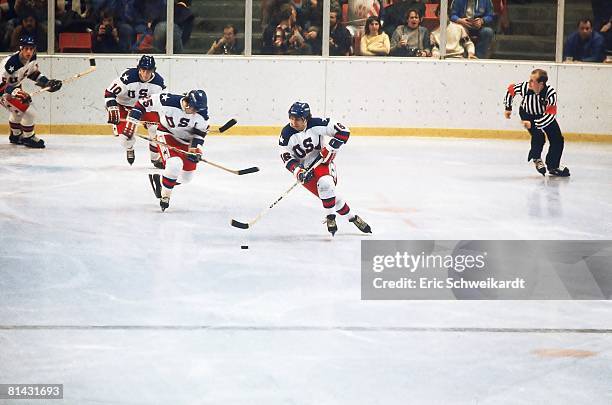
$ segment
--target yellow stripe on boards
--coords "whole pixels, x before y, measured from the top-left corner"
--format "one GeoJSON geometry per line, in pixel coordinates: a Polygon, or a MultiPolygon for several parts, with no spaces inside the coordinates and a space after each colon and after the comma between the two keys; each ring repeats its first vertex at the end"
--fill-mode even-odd
{"type": "MultiPolygon", "coordinates": [[[[457,129],[443,128],[411,128],[351,127],[351,136],[411,137],[460,138],[512,140],[528,140],[529,136],[526,131],[510,130],[457,129]]],[[[65,124],[38,124],[35,132],[40,135],[113,135],[111,125],[65,124]]],[[[231,128],[223,134],[212,134],[209,136],[279,136],[282,126],[237,126],[231,128]]],[[[563,133],[565,140],[575,142],[585,142],[612,143],[612,134],[563,133]]],[[[9,134],[8,124],[0,124],[0,133],[9,134]]],[[[143,134],[147,133],[144,128],[139,127],[139,132],[143,134]]],[[[218,126],[213,126],[212,129],[218,129],[218,126]]]]}

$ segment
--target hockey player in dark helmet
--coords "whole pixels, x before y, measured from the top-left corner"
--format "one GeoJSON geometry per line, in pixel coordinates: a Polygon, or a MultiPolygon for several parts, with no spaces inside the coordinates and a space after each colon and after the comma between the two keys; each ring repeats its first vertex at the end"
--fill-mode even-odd
{"type": "Polygon", "coordinates": [[[9,111],[9,124],[10,130],[9,141],[13,144],[21,144],[33,148],[44,148],[45,144],[43,140],[37,137],[35,133],[34,113],[29,108],[32,101],[31,96],[22,89],[22,82],[27,78],[33,80],[38,87],[47,88],[49,92],[59,91],[63,83],[59,80],[47,79],[39,70],[36,52],[36,42],[32,36],[26,35],[20,38],[20,50],[15,53],[4,58],[1,63],[2,71],[2,81],[0,85],[0,105],[9,111]]]}
{"type": "MultiPolygon", "coordinates": [[[[128,68],[118,77],[114,79],[105,91],[105,102],[108,115],[107,122],[113,125],[113,131],[117,136],[124,131],[128,114],[139,99],[145,97],[162,92],[166,87],[162,76],[156,72],[155,60],[153,56],[143,55],[139,60],[136,67],[128,68]]],[[[142,118],[149,133],[149,138],[155,138],[156,134],[158,117],[151,112],[142,118]]],[[[151,162],[156,168],[163,169],[163,163],[156,144],[150,141],[149,148],[151,162]]],[[[135,160],[135,150],[133,146],[122,142],[126,150],[126,157],[128,162],[131,166],[135,160]]]]}
{"type": "Polygon", "coordinates": [[[349,140],[350,130],[340,123],[328,118],[324,119],[312,117],[311,110],[309,104],[304,102],[294,102],[288,110],[289,122],[282,130],[279,141],[281,158],[287,168],[305,188],[320,199],[326,214],[325,221],[328,230],[333,236],[337,231],[336,214],[346,218],[364,233],[371,233],[371,228],[363,219],[353,213],[346,202],[336,193],[337,173],[333,160],[339,148],[349,140]]]}

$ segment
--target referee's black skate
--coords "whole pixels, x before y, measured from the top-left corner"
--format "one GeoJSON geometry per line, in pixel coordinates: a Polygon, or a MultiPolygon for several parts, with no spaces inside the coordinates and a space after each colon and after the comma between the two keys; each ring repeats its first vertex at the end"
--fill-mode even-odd
{"type": "Polygon", "coordinates": [[[162,185],[161,184],[160,175],[158,174],[149,174],[148,176],[156,198],[160,198],[162,197],[161,193],[161,189],[162,185]]]}
{"type": "Polygon", "coordinates": [[[538,172],[544,176],[545,176],[546,172],[546,168],[544,163],[541,158],[540,160],[539,158],[533,160],[535,167],[538,172]]]}
{"type": "Polygon", "coordinates": [[[357,228],[364,233],[372,233],[370,226],[362,219],[357,215],[356,215],[348,221],[354,223],[357,228]]]}
{"type": "Polygon", "coordinates": [[[129,164],[131,165],[134,163],[135,159],[135,152],[133,148],[132,149],[128,149],[126,152],[126,157],[129,164]]]}
{"type": "Polygon", "coordinates": [[[336,220],[335,221],[336,215],[334,214],[330,214],[326,216],[326,220],[325,222],[327,226],[328,231],[330,232],[332,236],[334,236],[338,229],[337,227],[336,220]]]}
{"type": "Polygon", "coordinates": [[[570,176],[570,172],[568,168],[563,166],[559,166],[558,168],[550,169],[551,168],[548,169],[549,173],[551,176],[560,177],[568,177],[570,176]]]}

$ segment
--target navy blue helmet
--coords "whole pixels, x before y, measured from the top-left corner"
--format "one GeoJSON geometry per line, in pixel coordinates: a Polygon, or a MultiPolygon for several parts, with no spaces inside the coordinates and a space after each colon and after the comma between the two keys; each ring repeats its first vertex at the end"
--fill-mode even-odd
{"type": "Polygon", "coordinates": [[[27,46],[36,47],[36,42],[34,37],[30,35],[25,35],[20,38],[20,46],[22,47],[27,46]]]}
{"type": "Polygon", "coordinates": [[[191,90],[185,97],[188,106],[194,109],[198,112],[207,113],[207,97],[206,93],[202,90],[191,90]]]}
{"type": "Polygon", "coordinates": [[[311,113],[310,109],[309,104],[304,102],[296,102],[291,105],[291,106],[288,112],[289,117],[294,116],[307,120],[311,117],[311,113]]]}
{"type": "Polygon", "coordinates": [[[155,70],[155,60],[153,56],[143,55],[140,59],[138,63],[137,68],[148,70],[155,70]]]}

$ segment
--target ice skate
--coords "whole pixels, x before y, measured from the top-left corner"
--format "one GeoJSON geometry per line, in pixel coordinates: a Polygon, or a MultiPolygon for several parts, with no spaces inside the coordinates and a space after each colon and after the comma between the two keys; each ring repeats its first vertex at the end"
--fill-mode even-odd
{"type": "Polygon", "coordinates": [[[336,215],[334,214],[330,214],[326,216],[325,224],[326,223],[328,231],[330,232],[332,236],[334,236],[338,229],[337,227],[336,220],[335,221],[336,215]]]}
{"type": "Polygon", "coordinates": [[[356,214],[353,218],[349,219],[349,222],[353,223],[358,229],[364,233],[372,233],[370,226],[362,219],[357,215],[356,214]]]}
{"type": "Polygon", "coordinates": [[[163,213],[169,206],[169,197],[162,197],[160,200],[160,206],[163,213]]]}
{"type": "Polygon", "coordinates": [[[43,139],[38,138],[34,133],[32,136],[28,137],[21,136],[21,143],[27,147],[34,148],[45,148],[45,144],[43,139]]]}
{"type": "Polygon", "coordinates": [[[546,168],[544,163],[541,158],[540,160],[539,158],[533,160],[535,167],[538,172],[544,176],[545,176],[546,172],[546,168]]]}
{"type": "Polygon", "coordinates": [[[549,167],[549,173],[551,176],[562,177],[568,177],[570,176],[570,172],[568,168],[563,166],[559,166],[558,168],[550,169],[549,167]]]}
{"type": "Polygon", "coordinates": [[[164,170],[165,166],[162,159],[160,158],[156,159],[152,159],[151,162],[155,168],[164,170]]]}
{"type": "Polygon", "coordinates": [[[161,198],[161,184],[160,175],[158,174],[149,174],[148,176],[156,198],[161,198]]]}
{"type": "Polygon", "coordinates": [[[9,137],[9,141],[11,144],[15,144],[18,145],[22,144],[21,135],[16,135],[10,134],[9,137]]]}
{"type": "Polygon", "coordinates": [[[128,149],[126,152],[126,157],[129,164],[131,165],[134,163],[135,159],[135,152],[133,148],[132,149],[128,149]]]}

